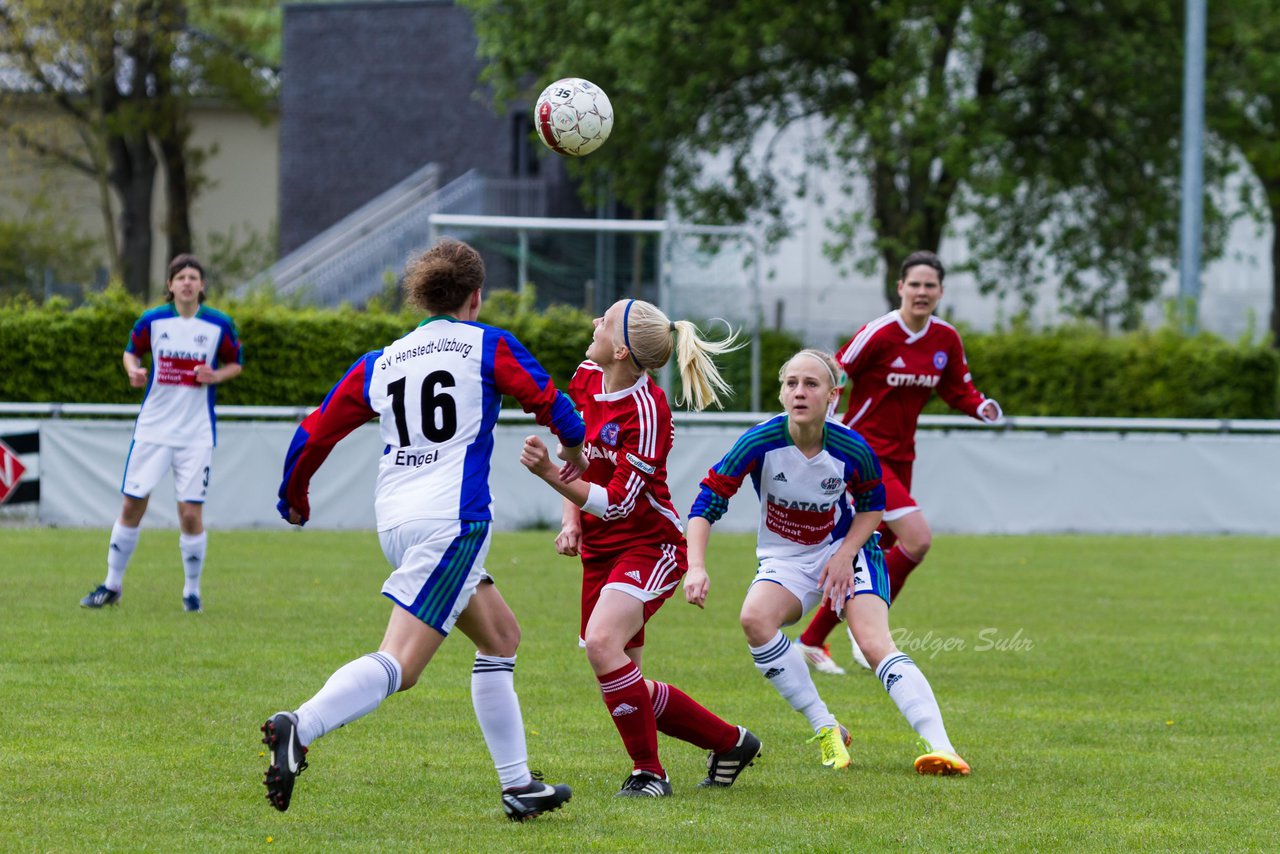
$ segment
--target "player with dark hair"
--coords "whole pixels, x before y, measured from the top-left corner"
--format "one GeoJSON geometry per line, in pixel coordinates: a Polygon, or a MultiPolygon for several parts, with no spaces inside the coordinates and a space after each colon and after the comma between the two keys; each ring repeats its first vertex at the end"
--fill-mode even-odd
{"type": "Polygon", "coordinates": [[[123,507],[110,535],[106,579],[80,601],[82,607],[96,609],[120,603],[125,572],[139,539],[139,527],[153,491],[167,470],[172,472],[180,527],[179,547],[184,575],[182,603],[185,612],[202,612],[201,581],[208,544],[201,511],[208,492],[213,449],[216,444],[215,387],[240,375],[242,368],[241,344],[232,318],[205,305],[204,267],[193,255],[185,254],[174,257],[167,270],[166,304],[146,311],[135,323],[122,358],[131,386],[146,389],[135,427],[122,481],[123,507]],[[142,359],[150,353],[154,372],[149,374],[142,359]]]}
{"type": "Polygon", "coordinates": [[[415,330],[384,348],[362,356],[299,427],[286,456],[278,510],[291,524],[304,525],[310,514],[307,485],[338,440],[372,419],[379,419],[384,450],[374,493],[377,525],[383,551],[393,570],[381,590],[394,604],[380,649],[340,667],[317,694],[293,712],[280,711],[261,727],[272,758],[265,779],[268,800],[280,811],[288,809],[296,776],[308,765],[303,757],[314,740],[373,711],[387,696],[411,688],[455,625],[477,645],[471,680],[473,706],[500,780],[504,812],[518,822],[558,808],[572,796],[568,786],[547,784],[529,770],[521,709],[512,683],[520,626],[483,565],[490,544],[491,502],[489,475],[494,430],[503,395],[510,395],[560,438],[566,459],[585,467],[581,454],[583,426],[569,399],[557,390],[544,369],[510,332],[478,323],[485,272],[481,256],[466,243],[448,238],[409,263],[403,284],[408,301],[430,314],[415,330]]]}
{"type": "Polygon", "coordinates": [[[686,569],[686,548],[679,517],[671,501],[666,468],[675,433],[666,396],[648,374],[675,358],[683,383],[683,401],[700,410],[718,403],[718,395],[728,390],[711,357],[734,348],[734,336],[718,342],[703,340],[693,322],[671,320],[654,305],[640,300],[621,300],[596,319],[592,342],[568,389],[586,421],[588,467],[584,474],[568,465],[558,470],[538,437],[527,438],[520,461],[565,497],[562,528],[554,543],[560,555],[581,556],[583,568],[580,638],[609,712],[634,766],[617,795],[627,797],[666,797],[673,789],[658,754],[658,731],[708,750],[708,774],[700,786],[727,787],[760,754],[761,741],[747,729],[727,723],[672,685],[645,678],[640,670],[647,622],[676,589],[686,569]]]}
{"type": "MultiPolygon", "coordinates": [[[[886,507],[880,531],[892,601],[896,601],[908,576],[924,560],[932,541],[930,528],[911,492],[917,421],[934,390],[952,407],[986,423],[995,423],[1003,416],[999,403],[984,396],[973,384],[960,336],[953,326],[933,315],[943,293],[944,266],[936,254],[920,250],[904,259],[897,288],[902,307],[866,324],[835,356],[849,378],[851,390],[843,423],[858,430],[880,459],[886,491],[886,507]]],[[[809,664],[821,672],[840,674],[844,672],[831,658],[825,639],[839,621],[830,609],[819,609],[797,641],[809,664]]],[[[870,666],[850,634],[853,657],[864,669],[870,666]]]]}
{"type": "Polygon", "coordinates": [[[706,556],[712,525],[748,476],[760,499],[756,573],[743,602],[740,619],[756,668],[791,706],[806,717],[820,746],[823,766],[839,769],[850,765],[849,736],[821,699],[800,653],[781,630],[815,606],[847,618],[853,633],[888,694],[927,747],[914,763],[919,774],[969,774],[969,765],[954,752],[928,681],[910,657],[897,650],[888,629],[889,591],[882,556],[874,535],[883,512],[885,491],[877,458],[860,435],[827,417],[840,396],[839,369],[829,354],[807,348],[795,354],[780,370],[782,413],[749,429],[709,472],[691,509],[688,528],[689,568],[683,585],[687,601],[703,608],[710,588],[706,556]]]}

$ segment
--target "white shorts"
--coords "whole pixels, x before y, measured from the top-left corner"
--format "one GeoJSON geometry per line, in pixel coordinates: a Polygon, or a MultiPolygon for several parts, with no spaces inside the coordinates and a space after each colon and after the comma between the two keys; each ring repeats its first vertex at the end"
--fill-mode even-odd
{"type": "MultiPolygon", "coordinates": [[[[822,602],[822,591],[819,581],[822,571],[842,542],[834,542],[814,551],[806,562],[793,559],[767,558],[761,561],[751,585],[765,582],[776,583],[800,600],[802,616],[822,602]]],[[[888,581],[879,547],[875,545],[865,546],[856,553],[853,570],[853,595],[874,594],[888,601],[888,581]]]]}
{"type": "Polygon", "coordinates": [[[447,636],[483,580],[491,580],[482,568],[491,542],[490,523],[452,520],[412,520],[378,534],[386,558],[395,568],[382,587],[383,594],[442,634],[447,636]]]}
{"type": "Polygon", "coordinates": [[[203,503],[206,498],[211,472],[212,447],[174,447],[138,441],[133,441],[127,458],[121,491],[125,495],[140,499],[149,497],[165,473],[172,469],[175,497],[179,502],[203,503]]]}

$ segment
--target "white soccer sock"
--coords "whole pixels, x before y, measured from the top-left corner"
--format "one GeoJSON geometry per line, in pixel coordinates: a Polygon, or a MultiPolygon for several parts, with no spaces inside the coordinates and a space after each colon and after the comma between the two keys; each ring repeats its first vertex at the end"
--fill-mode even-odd
{"type": "Polygon", "coordinates": [[[910,657],[900,652],[896,652],[886,657],[878,667],[876,673],[889,695],[913,729],[936,751],[955,752],[947,734],[940,710],[927,679],[910,657]]]}
{"type": "Polygon", "coordinates": [[[180,534],[179,543],[180,551],[183,563],[184,581],[183,597],[200,594],[200,584],[207,548],[207,532],[202,532],[197,535],[180,534]]]}
{"type": "Polygon", "coordinates": [[[396,692],[401,685],[401,664],[387,652],[373,652],[348,663],[332,674],[320,691],[297,710],[297,732],[300,742],[305,746],[322,736],[373,711],[382,701],[396,692]]]}
{"type": "Polygon", "coordinates": [[[107,574],[104,585],[113,591],[120,591],[127,566],[138,542],[140,531],[139,527],[127,527],[117,520],[112,528],[107,559],[107,574]]]}
{"type": "Polygon", "coordinates": [[[756,667],[791,706],[806,717],[815,732],[822,728],[836,726],[836,720],[819,695],[802,653],[794,647],[788,638],[779,630],[776,636],[761,647],[749,647],[756,667]]]}
{"type": "Polygon", "coordinates": [[[471,690],[474,710],[504,791],[528,785],[532,780],[528,767],[526,742],[521,709],[514,687],[513,674],[515,657],[486,656],[477,651],[472,671],[471,690]]]}

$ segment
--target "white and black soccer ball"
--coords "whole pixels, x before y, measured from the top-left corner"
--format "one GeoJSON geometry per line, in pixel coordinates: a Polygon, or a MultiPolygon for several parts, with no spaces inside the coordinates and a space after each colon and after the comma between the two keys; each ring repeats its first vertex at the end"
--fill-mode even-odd
{"type": "Polygon", "coordinates": [[[561,155],[579,157],[597,150],[608,138],[612,129],[614,116],[609,98],[601,88],[584,79],[571,77],[558,80],[546,87],[538,98],[534,110],[534,122],[539,139],[551,150],[561,155]]]}

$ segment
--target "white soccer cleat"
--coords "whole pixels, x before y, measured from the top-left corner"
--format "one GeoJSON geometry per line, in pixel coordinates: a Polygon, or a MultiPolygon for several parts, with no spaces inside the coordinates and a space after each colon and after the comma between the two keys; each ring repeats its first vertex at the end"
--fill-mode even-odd
{"type": "Polygon", "coordinates": [[[817,646],[811,646],[797,641],[795,645],[800,649],[809,665],[815,670],[822,673],[833,675],[844,675],[846,671],[833,661],[827,645],[817,646]]]}
{"type": "Polygon", "coordinates": [[[855,663],[868,671],[872,670],[871,666],[865,656],[862,652],[854,636],[851,628],[846,623],[846,631],[848,635],[852,650],[852,656],[855,663]]]}

